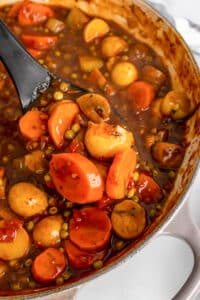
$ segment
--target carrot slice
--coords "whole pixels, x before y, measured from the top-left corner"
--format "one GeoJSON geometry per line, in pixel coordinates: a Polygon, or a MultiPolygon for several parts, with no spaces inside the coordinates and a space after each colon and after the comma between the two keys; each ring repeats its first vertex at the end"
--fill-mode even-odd
{"type": "Polygon", "coordinates": [[[137,191],[142,201],[143,201],[146,203],[154,203],[159,201],[162,199],[163,195],[160,187],[153,178],[143,173],[141,173],[136,187],[137,191]]]}
{"type": "Polygon", "coordinates": [[[64,244],[64,248],[68,256],[69,261],[72,266],[77,269],[83,269],[88,268],[97,260],[102,260],[106,253],[106,251],[105,249],[101,251],[97,252],[89,252],[82,250],[81,250],[77,247],[69,240],[65,240],[64,244]]]}
{"type": "Polygon", "coordinates": [[[27,138],[31,140],[37,140],[43,135],[46,133],[46,125],[47,115],[44,113],[37,110],[32,110],[34,111],[28,111],[25,115],[20,118],[19,123],[19,128],[22,135],[27,138]]]}
{"type": "Polygon", "coordinates": [[[128,96],[130,100],[136,108],[137,110],[142,111],[147,110],[155,97],[155,90],[153,85],[147,82],[143,81],[136,81],[129,86],[128,91],[128,96]]]}
{"type": "Polygon", "coordinates": [[[80,210],[73,210],[73,216],[69,222],[69,236],[71,241],[82,250],[91,251],[99,250],[104,248],[109,242],[111,234],[111,228],[112,228],[110,219],[105,212],[97,208],[91,207],[87,207],[89,208],[84,208],[80,210]]]}
{"type": "Polygon", "coordinates": [[[78,153],[62,153],[60,154],[55,154],[51,160],[50,165],[50,174],[54,184],[58,192],[64,197],[73,202],[83,204],[97,201],[101,199],[104,191],[104,186],[102,178],[96,166],[88,159],[84,156],[78,153]]]}
{"type": "Polygon", "coordinates": [[[110,168],[108,174],[106,182],[106,192],[109,197],[113,199],[121,199],[125,197],[128,181],[132,172],[135,170],[136,164],[136,154],[134,150],[132,149],[127,149],[115,155],[114,159],[110,168]]]}
{"type": "Polygon", "coordinates": [[[38,50],[46,50],[53,46],[57,43],[58,39],[58,37],[57,36],[49,35],[36,35],[22,34],[21,37],[22,42],[29,48],[32,48],[38,50]]]}
{"type": "Polygon", "coordinates": [[[20,2],[16,2],[13,6],[12,4],[11,8],[8,13],[8,17],[14,18],[17,17],[18,14],[20,10],[24,4],[24,2],[22,1],[18,1],[20,2]]]}
{"type": "Polygon", "coordinates": [[[46,53],[44,52],[46,51],[40,50],[39,50],[31,48],[26,48],[26,49],[29,53],[30,55],[37,59],[38,58],[39,58],[46,53]]]}
{"type": "Polygon", "coordinates": [[[51,137],[54,143],[57,148],[61,148],[63,146],[64,140],[64,134],[66,130],[70,128],[76,116],[79,112],[79,108],[78,105],[72,102],[63,102],[57,105],[56,105],[52,112],[48,121],[48,130],[51,137]]]}
{"type": "Polygon", "coordinates": [[[34,278],[41,283],[49,283],[53,281],[65,270],[66,266],[66,260],[64,255],[62,252],[55,248],[48,248],[37,256],[34,260],[32,266],[32,273],[34,278]]]}
{"type": "Polygon", "coordinates": [[[49,7],[45,5],[29,1],[25,1],[21,7],[18,14],[18,21],[21,26],[32,26],[43,23],[44,22],[50,17],[52,17],[54,14],[53,10],[49,7]]]}

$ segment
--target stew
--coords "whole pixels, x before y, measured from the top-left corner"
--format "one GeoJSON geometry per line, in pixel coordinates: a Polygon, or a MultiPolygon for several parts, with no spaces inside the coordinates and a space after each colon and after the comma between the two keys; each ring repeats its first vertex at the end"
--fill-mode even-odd
{"type": "Polygon", "coordinates": [[[7,295],[17,291],[63,284],[93,269],[102,268],[106,261],[140,237],[162,212],[162,208],[166,198],[173,186],[177,171],[182,161],[186,145],[184,141],[185,123],[192,110],[190,102],[184,93],[172,89],[171,80],[165,64],[152,48],[138,41],[115,24],[102,19],[90,17],[77,8],[69,10],[26,1],[0,8],[0,16],[33,57],[62,79],[53,82],[50,88],[23,115],[14,85],[3,65],[0,64],[0,233],[0,294],[7,295]],[[64,80],[68,79],[89,91],[84,93],[70,87],[64,80]]]}

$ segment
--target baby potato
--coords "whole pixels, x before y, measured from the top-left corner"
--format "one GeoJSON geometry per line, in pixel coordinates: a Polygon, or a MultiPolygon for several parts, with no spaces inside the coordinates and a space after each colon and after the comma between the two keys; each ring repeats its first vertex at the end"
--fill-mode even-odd
{"type": "Polygon", "coordinates": [[[28,252],[30,245],[30,241],[29,236],[25,229],[23,228],[21,228],[16,231],[16,235],[15,239],[11,242],[1,242],[0,245],[0,259],[5,260],[11,260],[18,259],[26,255],[28,252]]]}
{"type": "Polygon", "coordinates": [[[136,237],[141,234],[144,229],[146,222],[145,211],[143,207],[137,203],[131,200],[125,200],[115,205],[111,215],[111,220],[113,228],[117,235],[123,239],[131,239],[136,237]]]}
{"type": "Polygon", "coordinates": [[[138,71],[134,64],[127,62],[118,62],[113,68],[111,73],[111,77],[113,82],[120,87],[125,87],[127,86],[138,79],[138,71]]]}
{"type": "Polygon", "coordinates": [[[118,125],[117,126],[113,126],[109,124],[103,122],[99,124],[95,124],[91,122],[88,124],[88,128],[85,135],[85,143],[86,147],[89,152],[94,158],[101,159],[107,159],[113,157],[117,153],[121,151],[131,147],[134,143],[134,139],[132,133],[118,125]]]}
{"type": "Polygon", "coordinates": [[[167,168],[178,168],[180,165],[183,159],[184,153],[184,149],[180,146],[176,144],[164,142],[157,142],[152,148],[152,155],[155,160],[160,164],[160,167],[167,168]]]}
{"type": "Polygon", "coordinates": [[[175,121],[176,120],[182,119],[186,117],[190,114],[192,110],[192,106],[191,102],[184,93],[176,91],[170,91],[163,99],[161,106],[161,111],[164,115],[172,117],[175,121]]]}
{"type": "Polygon", "coordinates": [[[85,26],[83,34],[84,40],[84,41],[88,43],[97,38],[103,37],[104,36],[108,33],[110,29],[108,24],[103,20],[98,18],[94,18],[85,26]]]}
{"type": "Polygon", "coordinates": [[[25,182],[21,182],[12,186],[9,191],[8,198],[8,202],[11,209],[17,214],[25,218],[27,218],[43,212],[47,207],[48,206],[47,195],[41,190],[37,188],[37,187],[30,183],[25,182]]]}
{"type": "Polygon", "coordinates": [[[33,231],[33,239],[39,246],[46,247],[56,246],[60,241],[60,235],[61,227],[64,221],[60,215],[55,215],[57,216],[50,216],[43,219],[36,224],[33,231]]]}
{"type": "Polygon", "coordinates": [[[117,55],[126,50],[128,50],[128,46],[127,42],[123,39],[117,36],[111,36],[104,38],[104,39],[102,43],[102,48],[101,46],[102,53],[105,58],[109,58],[117,55]]]}
{"type": "Polygon", "coordinates": [[[91,72],[95,69],[98,69],[102,67],[103,65],[103,60],[100,59],[96,57],[89,55],[85,55],[87,56],[80,56],[79,59],[80,66],[82,71],[85,72],[91,72]]]}

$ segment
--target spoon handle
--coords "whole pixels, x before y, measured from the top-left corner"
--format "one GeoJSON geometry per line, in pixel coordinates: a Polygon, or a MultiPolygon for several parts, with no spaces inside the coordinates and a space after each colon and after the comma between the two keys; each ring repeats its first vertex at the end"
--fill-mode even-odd
{"type": "Polygon", "coordinates": [[[51,76],[48,70],[43,67],[34,59],[27,52],[11,32],[4,22],[0,18],[0,58],[7,69],[13,80],[17,90],[21,103],[23,109],[26,110],[31,102],[36,99],[39,93],[47,89],[49,85],[51,80],[51,76]]]}

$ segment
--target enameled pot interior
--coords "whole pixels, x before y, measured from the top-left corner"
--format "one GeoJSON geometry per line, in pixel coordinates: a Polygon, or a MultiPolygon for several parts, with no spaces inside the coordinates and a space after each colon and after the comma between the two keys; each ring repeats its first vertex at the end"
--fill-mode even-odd
{"type": "MultiPolygon", "coordinates": [[[[96,0],[88,1],[58,0],[36,1],[48,4],[63,6],[69,8],[76,6],[91,16],[98,16],[109,20],[113,20],[132,34],[139,40],[144,42],[153,47],[162,58],[171,76],[173,88],[185,92],[193,104],[194,108],[194,112],[187,124],[187,132],[186,134],[187,148],[184,159],[177,176],[174,187],[169,196],[166,202],[163,212],[140,238],[136,240],[120,253],[108,260],[103,268],[99,271],[95,271],[82,275],[75,281],[73,279],[63,287],[57,288],[46,288],[41,291],[34,290],[31,294],[25,294],[25,298],[40,296],[50,293],[57,292],[68,289],[88,281],[105,272],[114,266],[123,261],[140,249],[166,221],[173,213],[184,199],[186,193],[196,170],[199,159],[200,139],[200,111],[198,107],[200,100],[200,77],[198,69],[187,47],[182,39],[172,26],[158,14],[141,0],[133,1],[126,0],[124,1],[114,0],[100,1],[96,0]]],[[[14,1],[4,1],[0,0],[0,5],[16,2],[14,1]]],[[[17,292],[16,296],[21,296],[17,292]]]]}

